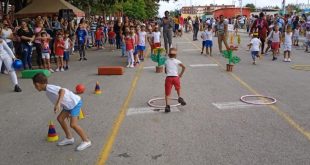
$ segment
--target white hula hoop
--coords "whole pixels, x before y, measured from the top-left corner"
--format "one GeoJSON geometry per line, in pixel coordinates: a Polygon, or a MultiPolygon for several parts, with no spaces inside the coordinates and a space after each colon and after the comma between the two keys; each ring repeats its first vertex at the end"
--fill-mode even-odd
{"type": "Polygon", "coordinates": [[[259,95],[245,95],[241,97],[240,100],[245,103],[249,104],[258,105],[268,105],[275,104],[277,101],[275,98],[267,96],[259,95]],[[249,101],[248,101],[244,98],[248,98],[250,97],[258,97],[263,99],[261,100],[271,100],[271,102],[267,102],[263,103],[263,102],[261,103],[249,101]]]}
{"type": "MultiPolygon", "coordinates": [[[[164,106],[160,105],[154,105],[153,102],[159,100],[163,100],[166,98],[153,98],[155,99],[151,99],[147,102],[150,107],[159,108],[164,108],[167,106],[163,105],[164,106]]],[[[178,104],[170,105],[170,107],[176,107],[181,105],[179,102],[178,104]]],[[[178,100],[178,98],[169,98],[169,100],[178,100]]]]}

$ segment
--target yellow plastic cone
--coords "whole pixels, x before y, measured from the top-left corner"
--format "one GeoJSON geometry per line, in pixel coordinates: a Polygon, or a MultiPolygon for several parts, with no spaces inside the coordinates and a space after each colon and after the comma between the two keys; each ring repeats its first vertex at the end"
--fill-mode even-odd
{"type": "Polygon", "coordinates": [[[80,120],[85,118],[84,113],[81,108],[79,115],[78,119],[79,117],[79,121],[80,120]]]}

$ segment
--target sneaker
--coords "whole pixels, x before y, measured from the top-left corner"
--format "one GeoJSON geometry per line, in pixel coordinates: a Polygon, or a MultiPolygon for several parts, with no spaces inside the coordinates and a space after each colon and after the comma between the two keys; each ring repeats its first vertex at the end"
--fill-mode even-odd
{"type": "Polygon", "coordinates": [[[171,110],[170,109],[170,105],[167,105],[165,108],[165,113],[169,113],[171,110]]]}
{"type": "Polygon", "coordinates": [[[87,61],[87,58],[84,57],[83,60],[87,61]]]}
{"type": "Polygon", "coordinates": [[[129,64],[125,67],[129,68],[131,65],[129,64]]]}
{"type": "Polygon", "coordinates": [[[273,61],[277,60],[276,56],[275,58],[274,56],[272,60],[273,61]]]}
{"type": "Polygon", "coordinates": [[[60,71],[58,67],[55,71],[58,72],[60,71]]]}
{"type": "Polygon", "coordinates": [[[60,72],[61,70],[61,72],[65,71],[64,68],[61,68],[60,72]]]}
{"type": "Polygon", "coordinates": [[[289,58],[288,57],[287,62],[291,62],[291,59],[289,58]]]}
{"type": "Polygon", "coordinates": [[[287,62],[287,58],[286,58],[282,61],[287,62]]]}
{"type": "Polygon", "coordinates": [[[133,63],[131,66],[130,64],[130,68],[134,68],[134,67],[133,63]]]}
{"type": "Polygon", "coordinates": [[[15,85],[14,90],[16,92],[22,92],[21,88],[17,85],[15,85]]]}
{"type": "Polygon", "coordinates": [[[69,68],[69,66],[67,66],[63,69],[68,70],[69,68]]]}
{"type": "Polygon", "coordinates": [[[54,73],[54,70],[53,69],[49,69],[50,72],[53,73],[54,73]]]}
{"type": "Polygon", "coordinates": [[[185,107],[186,103],[182,97],[180,97],[179,96],[178,101],[183,107],[184,105],[185,107]]]}
{"type": "Polygon", "coordinates": [[[69,138],[64,138],[64,139],[56,144],[59,146],[61,146],[74,144],[74,138],[68,139],[69,138]]]}
{"type": "Polygon", "coordinates": [[[79,61],[82,61],[82,58],[80,58],[79,61]]]}
{"type": "Polygon", "coordinates": [[[256,65],[256,62],[254,60],[252,64],[255,65],[256,65]]]}
{"type": "Polygon", "coordinates": [[[201,52],[201,56],[203,53],[204,52],[201,52]]]}
{"type": "Polygon", "coordinates": [[[81,151],[91,146],[91,141],[83,142],[85,141],[81,142],[81,143],[76,149],[77,151],[81,151]]]}

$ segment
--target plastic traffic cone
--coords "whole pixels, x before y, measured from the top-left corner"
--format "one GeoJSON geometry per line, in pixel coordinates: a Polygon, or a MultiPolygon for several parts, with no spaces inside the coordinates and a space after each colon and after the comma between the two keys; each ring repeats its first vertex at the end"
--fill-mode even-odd
{"type": "Polygon", "coordinates": [[[102,92],[100,89],[99,82],[97,80],[95,88],[95,94],[101,94],[102,92]]]}
{"type": "Polygon", "coordinates": [[[80,119],[80,120],[85,118],[84,113],[81,108],[80,111],[78,119],[80,119]]]}
{"type": "Polygon", "coordinates": [[[51,120],[49,123],[49,127],[47,139],[48,142],[53,142],[58,141],[59,138],[56,132],[55,127],[55,126],[51,120]]]}

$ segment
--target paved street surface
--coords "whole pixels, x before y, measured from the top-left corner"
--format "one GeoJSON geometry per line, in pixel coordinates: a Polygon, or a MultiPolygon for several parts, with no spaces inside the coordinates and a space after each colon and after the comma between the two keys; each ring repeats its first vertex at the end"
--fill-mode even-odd
{"type": "MultiPolygon", "coordinates": [[[[83,109],[87,117],[79,122],[86,131],[92,142],[92,147],[80,152],[75,151],[75,147],[80,143],[79,137],[75,134],[76,144],[69,146],[60,147],[46,141],[49,120],[54,120],[57,132],[62,139],[64,134],[56,120],[56,116],[53,112],[53,106],[46,97],[44,92],[39,93],[34,88],[30,79],[19,79],[23,93],[13,93],[8,75],[0,75],[0,142],[0,164],[59,165],[65,164],[80,165],[88,164],[127,165],[310,165],[310,84],[310,72],[290,69],[292,65],[310,64],[310,55],[302,50],[293,50],[291,63],[282,62],[283,56],[279,57],[277,61],[271,61],[271,55],[267,55],[254,66],[249,52],[246,45],[250,40],[246,34],[242,32],[241,45],[235,54],[241,58],[241,62],[233,67],[233,73],[226,72],[226,60],[219,53],[217,45],[217,38],[214,38],[213,57],[200,55],[201,41],[191,41],[191,34],[186,34],[181,38],[174,38],[173,43],[178,47],[178,57],[187,67],[184,75],[181,81],[183,97],[188,105],[176,107],[170,114],[164,114],[163,110],[155,111],[147,105],[148,100],[164,96],[164,82],[165,74],[155,74],[155,63],[148,59],[141,65],[133,69],[125,69],[125,74],[121,76],[97,76],[97,66],[108,65],[126,65],[126,58],[120,57],[120,51],[111,52],[107,50],[88,50],[87,55],[89,60],[82,62],[77,61],[77,56],[71,56],[70,71],[55,73],[49,78],[49,82],[74,90],[76,84],[83,83],[86,87],[86,92],[81,95],[85,103],[83,109]],[[259,94],[273,97],[277,99],[277,103],[272,106],[256,106],[244,104],[239,101],[242,95],[259,94]],[[104,94],[100,95],[92,94],[97,80],[104,94]]],[[[164,104],[160,101],[153,103],[164,104]]]]}

